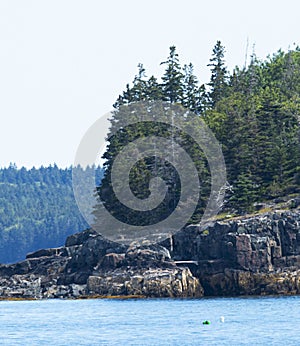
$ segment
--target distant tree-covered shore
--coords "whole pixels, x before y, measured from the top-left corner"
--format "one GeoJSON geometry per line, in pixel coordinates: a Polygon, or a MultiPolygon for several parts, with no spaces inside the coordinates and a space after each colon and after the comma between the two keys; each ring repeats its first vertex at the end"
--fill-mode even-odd
{"type": "MultiPolygon", "coordinates": [[[[63,169],[53,166],[27,169],[23,167],[19,169],[14,165],[10,165],[9,167],[0,169],[0,263],[14,262],[25,258],[25,255],[29,252],[42,248],[54,247],[63,245],[67,236],[76,232],[81,231],[89,227],[79,211],[73,194],[72,181],[72,168],[63,169]]],[[[90,169],[96,169],[92,166],[90,169]]],[[[101,169],[99,173],[101,176],[101,169]]]]}

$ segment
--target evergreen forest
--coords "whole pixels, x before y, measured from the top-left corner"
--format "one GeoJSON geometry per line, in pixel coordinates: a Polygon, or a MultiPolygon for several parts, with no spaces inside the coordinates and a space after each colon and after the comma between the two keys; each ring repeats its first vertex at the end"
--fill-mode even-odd
{"type": "MultiPolygon", "coordinates": [[[[72,182],[72,168],[60,169],[56,165],[52,166],[28,169],[24,168],[18,169],[13,163],[9,167],[0,169],[0,263],[9,263],[24,259],[27,253],[43,248],[55,247],[63,245],[67,236],[74,233],[84,230],[89,226],[79,212],[73,193],[72,182]]],[[[99,185],[103,171],[94,167],[90,167],[86,169],[91,169],[96,171],[96,175],[99,185]]]]}
{"type": "MultiPolygon", "coordinates": [[[[212,55],[208,62],[211,79],[202,85],[194,72],[193,63],[182,64],[175,46],[170,47],[168,57],[160,63],[164,69],[162,76],[149,76],[143,65],[139,63],[137,74],[117,99],[114,105],[113,127],[120,119],[122,106],[133,104],[139,101],[162,101],[183,106],[205,121],[221,144],[226,166],[228,182],[223,210],[235,214],[250,212],[255,209],[255,204],[288,195],[294,196],[300,193],[300,137],[299,126],[300,104],[300,47],[285,52],[281,50],[261,61],[253,52],[243,67],[237,67],[229,71],[226,64],[226,49],[219,40],[213,48],[212,55]]],[[[62,169],[55,166],[28,169],[12,166],[0,169],[0,263],[12,262],[23,259],[26,253],[40,248],[61,246],[68,235],[85,229],[87,225],[77,208],[72,189],[72,168],[62,169]]],[[[110,177],[112,164],[118,150],[134,137],[130,131],[119,136],[112,137],[105,153],[104,176],[101,186],[102,171],[98,173],[99,191],[108,207],[116,202],[111,194],[110,177]]],[[[154,159],[140,161],[132,172],[133,182],[130,187],[138,198],[147,197],[149,180],[153,175],[154,159]]],[[[193,154],[201,181],[209,181],[209,171],[203,153],[187,141],[186,146],[193,154]]],[[[169,166],[162,162],[154,163],[163,166],[163,178],[167,181],[176,199],[176,175],[169,166]]],[[[208,194],[204,194],[190,222],[198,222],[208,194]]],[[[159,131],[168,135],[168,129],[158,129],[154,127],[149,130],[153,133],[159,131]]],[[[169,208],[172,200],[168,199],[162,212],[169,208]]],[[[145,130],[140,128],[140,135],[145,130]]]]}
{"type": "MultiPolygon", "coordinates": [[[[163,75],[159,77],[153,76],[147,77],[147,72],[142,64],[138,64],[138,72],[131,83],[127,84],[125,89],[114,105],[115,109],[111,129],[123,121],[124,111],[120,111],[124,106],[144,101],[162,101],[176,105],[181,105],[195,114],[205,122],[213,132],[221,145],[226,164],[227,178],[226,198],[222,209],[234,214],[240,214],[253,211],[257,203],[288,195],[299,194],[300,172],[299,142],[300,88],[300,47],[285,52],[280,50],[263,61],[257,58],[254,52],[249,58],[249,63],[242,67],[237,67],[231,72],[227,69],[225,57],[225,48],[219,40],[213,48],[212,55],[208,63],[211,73],[210,79],[207,84],[200,84],[191,63],[182,65],[175,46],[170,46],[168,58],[160,64],[165,68],[163,75]]],[[[129,129],[125,135],[112,136],[105,155],[105,174],[99,192],[108,208],[112,208],[117,202],[111,193],[111,168],[117,153],[128,141],[128,136],[132,140],[144,135],[143,130],[151,134],[157,133],[162,130],[145,124],[144,128],[139,127],[137,137],[129,129]]],[[[148,184],[153,174],[154,161],[140,160],[131,173],[133,181],[130,186],[137,197],[146,198],[149,194],[148,184]],[[139,178],[143,170],[143,179],[139,178]]],[[[193,154],[193,160],[198,166],[198,172],[201,183],[210,180],[207,164],[200,149],[189,146],[193,154]]],[[[190,222],[198,222],[204,209],[208,195],[204,195],[198,202],[198,206],[190,222]]],[[[174,179],[169,179],[169,185],[176,186],[176,178],[173,174],[174,179]]],[[[168,133],[166,129],[165,135],[176,139],[176,135],[168,133]]],[[[165,165],[163,176],[169,170],[165,165]]],[[[170,207],[166,214],[173,212],[170,207]]],[[[137,221],[131,218],[133,225],[137,221]]],[[[124,212],[128,219],[129,214],[124,212]]]]}

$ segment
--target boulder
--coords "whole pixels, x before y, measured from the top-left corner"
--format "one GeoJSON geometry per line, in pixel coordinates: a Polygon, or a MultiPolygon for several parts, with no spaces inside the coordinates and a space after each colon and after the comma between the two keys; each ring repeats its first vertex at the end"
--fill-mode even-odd
{"type": "Polygon", "coordinates": [[[199,297],[203,296],[203,289],[198,279],[195,278],[187,268],[157,269],[139,270],[128,270],[130,271],[119,270],[108,272],[101,276],[89,276],[87,284],[87,290],[88,294],[94,295],[96,294],[105,296],[124,295],[128,295],[154,297],[199,297]]]}

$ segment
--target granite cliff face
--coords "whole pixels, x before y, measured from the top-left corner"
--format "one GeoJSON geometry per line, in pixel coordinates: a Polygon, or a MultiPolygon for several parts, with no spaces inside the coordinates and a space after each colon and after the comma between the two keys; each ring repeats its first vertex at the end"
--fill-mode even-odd
{"type": "Polygon", "coordinates": [[[204,295],[230,296],[239,295],[300,294],[300,211],[284,211],[214,223],[204,229],[200,229],[198,225],[190,225],[159,245],[144,245],[132,244],[128,247],[108,240],[92,230],[88,230],[68,237],[64,247],[53,249],[44,249],[27,255],[26,260],[12,265],[0,265],[0,297],[48,298],[67,297],[128,295],[154,297],[200,297],[204,295]]]}
{"type": "Polygon", "coordinates": [[[168,241],[163,243],[169,249],[173,260],[192,260],[198,263],[189,265],[193,275],[199,279],[206,295],[215,295],[219,296],[234,295],[300,294],[300,212],[285,211],[274,213],[267,213],[263,215],[237,219],[226,222],[217,222],[203,230],[196,226],[191,225],[173,237],[172,242],[168,241]]]}

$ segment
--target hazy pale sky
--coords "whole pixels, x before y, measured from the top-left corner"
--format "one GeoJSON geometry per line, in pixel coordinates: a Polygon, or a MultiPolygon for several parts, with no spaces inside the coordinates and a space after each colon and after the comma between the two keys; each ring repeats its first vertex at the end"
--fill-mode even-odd
{"type": "Polygon", "coordinates": [[[226,62],[231,71],[235,65],[244,66],[248,38],[250,55],[254,44],[257,57],[264,58],[281,48],[286,50],[300,44],[300,27],[299,22],[300,4],[298,0],[207,1],[197,0],[116,0],[102,1],[88,0],[84,1],[68,0],[0,0],[0,151],[0,167],[6,166],[11,162],[28,167],[57,163],[61,167],[72,165],[80,140],[86,131],[98,118],[112,109],[112,105],[127,83],[133,79],[139,62],[144,63],[148,75],[161,75],[162,69],[159,65],[168,55],[170,45],[176,45],[182,64],[192,62],[195,66],[195,72],[201,82],[207,82],[209,78],[208,64],[212,49],[217,40],[221,40],[226,49],[226,62]]]}

